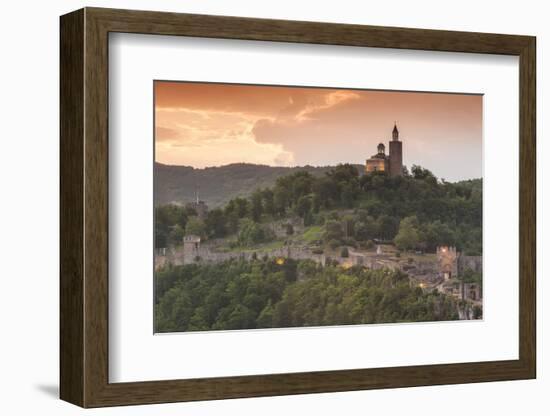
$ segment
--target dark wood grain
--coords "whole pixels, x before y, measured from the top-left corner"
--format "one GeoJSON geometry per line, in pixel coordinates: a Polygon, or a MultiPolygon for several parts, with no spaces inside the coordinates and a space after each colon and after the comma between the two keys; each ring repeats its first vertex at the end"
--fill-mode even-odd
{"type": "Polygon", "coordinates": [[[519,351],[520,359],[529,370],[531,377],[536,378],[536,41],[534,37],[529,44],[525,46],[520,55],[520,101],[519,105],[520,125],[520,141],[519,145],[520,159],[520,172],[519,189],[520,203],[519,210],[520,222],[519,226],[520,236],[519,271],[520,307],[519,332],[520,340],[519,351]]]}
{"type": "Polygon", "coordinates": [[[84,341],[84,319],[83,308],[84,300],[83,275],[84,237],[83,218],[84,214],[83,207],[84,190],[83,183],[84,162],[83,151],[84,125],[84,11],[80,10],[60,19],[60,111],[61,115],[60,126],[60,398],[79,405],[84,405],[83,378],[86,371],[83,358],[84,341]]]}
{"type": "Polygon", "coordinates": [[[523,36],[350,25],[105,9],[87,8],[61,17],[61,376],[61,398],[84,407],[90,407],[341,391],[535,378],[536,374],[535,291],[535,233],[536,221],[535,166],[535,38],[523,36]],[[520,58],[520,191],[520,277],[519,360],[301,373],[127,383],[109,383],[108,376],[108,40],[108,32],[118,32],[234,39],[460,52],[514,55],[520,58]]]}

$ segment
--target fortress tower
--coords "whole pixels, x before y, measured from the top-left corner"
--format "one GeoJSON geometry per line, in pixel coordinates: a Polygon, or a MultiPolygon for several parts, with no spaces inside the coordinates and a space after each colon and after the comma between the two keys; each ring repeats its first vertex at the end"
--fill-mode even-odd
{"type": "Polygon", "coordinates": [[[196,262],[199,257],[200,251],[200,242],[201,240],[199,236],[193,235],[186,235],[183,239],[183,264],[192,264],[196,262]]]}
{"type": "Polygon", "coordinates": [[[402,176],[403,171],[402,152],[402,143],[399,139],[399,132],[396,125],[395,123],[392,133],[392,139],[389,143],[389,172],[390,176],[402,176]]]}
{"type": "Polygon", "coordinates": [[[454,278],[458,276],[458,260],[459,254],[456,249],[456,247],[450,246],[438,246],[436,250],[437,258],[439,266],[439,270],[444,280],[448,280],[454,278]]]}

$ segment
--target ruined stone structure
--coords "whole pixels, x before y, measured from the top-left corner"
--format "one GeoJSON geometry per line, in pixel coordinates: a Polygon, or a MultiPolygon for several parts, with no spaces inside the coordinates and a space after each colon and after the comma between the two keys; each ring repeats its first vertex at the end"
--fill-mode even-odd
{"type": "Polygon", "coordinates": [[[201,218],[205,218],[208,212],[208,206],[205,201],[199,199],[199,192],[198,188],[196,188],[194,194],[194,201],[186,204],[186,208],[192,209],[196,212],[198,217],[201,218]]]}
{"type": "Polygon", "coordinates": [[[476,283],[461,283],[460,294],[460,299],[464,300],[468,300],[476,302],[481,301],[482,297],[481,290],[480,286],[476,283]]]}
{"type": "MultiPolygon", "coordinates": [[[[461,279],[457,281],[456,278],[462,275],[468,269],[478,273],[482,273],[482,256],[464,256],[457,252],[455,247],[442,246],[437,248],[437,258],[439,270],[438,274],[444,281],[438,285],[439,290],[444,293],[454,296],[459,299],[476,303],[481,303],[483,295],[480,284],[473,282],[465,282],[461,279]]],[[[471,310],[461,319],[471,319],[471,310]]]]}
{"type": "Polygon", "coordinates": [[[183,253],[182,264],[191,264],[197,261],[200,257],[200,244],[201,240],[199,236],[192,235],[188,235],[183,237],[183,253]]]}
{"type": "Polygon", "coordinates": [[[455,247],[447,246],[441,246],[437,248],[436,253],[439,266],[440,273],[444,280],[448,280],[454,278],[458,276],[458,254],[455,247]]]}
{"type": "Polygon", "coordinates": [[[383,143],[379,143],[377,147],[377,154],[374,155],[366,161],[365,172],[369,173],[377,171],[386,172],[391,176],[401,176],[403,171],[402,143],[399,139],[399,132],[395,124],[392,133],[392,139],[389,144],[389,155],[385,155],[385,146],[383,143]]]}
{"type": "Polygon", "coordinates": [[[458,273],[461,274],[465,272],[465,271],[469,269],[477,273],[481,273],[483,264],[482,260],[482,256],[467,256],[460,254],[458,258],[458,263],[457,265],[458,269],[458,273]]]}
{"type": "MultiPolygon", "coordinates": [[[[191,235],[184,237],[183,243],[183,249],[174,247],[168,248],[163,255],[158,253],[155,257],[155,269],[157,270],[170,264],[176,266],[199,263],[216,263],[234,259],[241,259],[249,261],[255,258],[261,258],[265,256],[269,258],[283,259],[291,258],[297,260],[304,260],[308,259],[320,264],[325,265],[327,257],[323,254],[316,254],[306,247],[293,247],[287,246],[265,251],[227,252],[217,251],[207,246],[201,246],[201,239],[197,236],[191,235]]],[[[348,260],[340,257],[335,257],[331,259],[341,263],[348,260]]]]}
{"type": "Polygon", "coordinates": [[[441,292],[467,302],[459,312],[463,319],[472,319],[473,305],[481,305],[483,296],[481,284],[474,282],[465,282],[460,278],[467,269],[476,272],[482,272],[482,256],[463,256],[452,246],[437,246],[436,255],[430,254],[406,258],[402,258],[391,251],[385,252],[380,245],[375,252],[363,251],[355,251],[352,247],[348,247],[348,257],[328,256],[322,253],[318,253],[307,245],[293,245],[287,244],[278,248],[254,251],[219,251],[216,240],[210,240],[201,246],[201,237],[194,235],[186,235],[183,240],[183,247],[173,247],[157,249],[155,257],[155,271],[170,265],[178,266],[187,264],[216,263],[234,259],[240,259],[248,261],[264,258],[274,259],[278,264],[284,264],[288,259],[301,260],[310,260],[322,265],[340,265],[344,270],[353,267],[362,267],[373,270],[400,270],[409,276],[410,284],[421,288],[425,291],[437,290],[441,292]]]}

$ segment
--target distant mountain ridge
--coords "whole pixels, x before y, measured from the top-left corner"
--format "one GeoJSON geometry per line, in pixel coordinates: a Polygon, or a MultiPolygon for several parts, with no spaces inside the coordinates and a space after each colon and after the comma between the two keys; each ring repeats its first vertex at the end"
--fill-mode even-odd
{"type": "MultiPolygon", "coordinates": [[[[239,196],[245,197],[251,194],[255,189],[274,186],[277,178],[299,171],[306,171],[316,176],[321,176],[335,166],[316,167],[312,166],[292,167],[277,167],[245,163],[238,163],[221,166],[198,169],[188,166],[167,165],[155,162],[155,205],[161,205],[171,203],[182,204],[193,200],[195,189],[198,188],[201,200],[205,201],[210,207],[222,206],[231,199],[239,196]]],[[[355,165],[361,174],[364,167],[360,165],[355,165]]]]}

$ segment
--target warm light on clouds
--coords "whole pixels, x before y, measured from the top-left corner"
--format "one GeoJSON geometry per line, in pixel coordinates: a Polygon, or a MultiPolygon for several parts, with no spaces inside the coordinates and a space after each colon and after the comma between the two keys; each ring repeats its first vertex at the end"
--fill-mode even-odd
{"type": "Polygon", "coordinates": [[[242,162],[282,166],[329,165],[348,162],[361,164],[376,151],[376,145],[381,141],[387,144],[390,139],[394,121],[398,123],[404,150],[404,163],[409,166],[419,164],[448,180],[481,177],[482,153],[482,96],[476,95],[394,92],[385,91],[354,90],[175,82],[155,82],[155,139],[156,161],[167,164],[192,166],[198,168],[242,162]]]}

